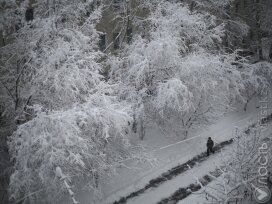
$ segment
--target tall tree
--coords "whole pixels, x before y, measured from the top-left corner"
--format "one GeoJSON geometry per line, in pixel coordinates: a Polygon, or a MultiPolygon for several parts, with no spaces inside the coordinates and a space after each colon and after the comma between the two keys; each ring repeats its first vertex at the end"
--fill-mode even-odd
{"type": "Polygon", "coordinates": [[[224,50],[222,47],[222,42],[225,35],[225,23],[218,23],[217,17],[205,12],[196,12],[192,14],[189,8],[184,4],[163,1],[159,4],[152,4],[150,8],[150,16],[145,20],[149,29],[149,35],[144,37],[140,36],[135,38],[132,44],[128,46],[121,54],[110,61],[112,68],[112,80],[122,81],[126,85],[127,93],[127,99],[131,101],[134,99],[135,111],[139,121],[149,119],[156,122],[164,130],[169,129],[186,138],[189,130],[195,126],[210,124],[216,117],[223,113],[230,104],[237,99],[242,100],[241,91],[244,88],[242,82],[242,77],[237,69],[236,64],[246,65],[243,60],[239,60],[237,51],[230,54],[224,54],[224,50]]]}
{"type": "MultiPolygon", "coordinates": [[[[100,182],[111,174],[126,159],[136,158],[141,149],[131,146],[129,134],[131,121],[129,105],[116,96],[116,86],[107,84],[100,72],[103,68],[99,61],[102,55],[98,48],[99,34],[95,27],[101,16],[103,2],[89,0],[75,1],[71,0],[59,1],[46,1],[38,0],[32,5],[25,1],[9,1],[10,5],[6,9],[1,19],[6,21],[6,28],[16,25],[17,29],[13,30],[10,43],[1,48],[1,92],[4,93],[3,102],[9,99],[10,103],[5,103],[5,107],[9,108],[14,111],[19,125],[17,129],[9,139],[9,148],[14,167],[10,180],[9,196],[12,202],[34,203],[41,202],[57,202],[61,199],[64,192],[79,191],[81,186],[87,186],[94,196],[99,192],[100,182]],[[32,13],[28,12],[31,7],[32,13]]],[[[76,202],[76,198],[72,195],[72,199],[76,202]]]]}

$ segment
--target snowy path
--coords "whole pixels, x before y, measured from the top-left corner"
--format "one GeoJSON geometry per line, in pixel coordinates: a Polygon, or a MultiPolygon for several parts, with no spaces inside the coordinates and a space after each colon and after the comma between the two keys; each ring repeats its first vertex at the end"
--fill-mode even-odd
{"type": "MultiPolygon", "coordinates": [[[[211,126],[207,130],[201,131],[201,136],[189,141],[183,142],[162,150],[155,152],[154,156],[158,159],[158,163],[156,167],[139,166],[139,168],[143,168],[139,171],[129,171],[126,169],[120,169],[119,175],[115,176],[111,181],[109,181],[104,189],[104,200],[99,203],[107,204],[120,199],[120,197],[125,196],[141,188],[147,184],[149,180],[153,179],[159,176],[163,173],[179,164],[184,163],[193,157],[206,150],[205,144],[208,136],[212,136],[216,143],[224,141],[232,137],[235,126],[241,127],[246,126],[249,122],[258,120],[258,116],[259,110],[255,108],[256,106],[256,101],[253,101],[247,112],[242,111],[229,113],[215,124],[211,126]]],[[[176,142],[167,140],[157,129],[151,129],[147,134],[146,140],[144,142],[150,144],[150,149],[163,147],[176,142]]],[[[197,132],[195,135],[198,136],[197,132]]]]}
{"type": "MultiPolygon", "coordinates": [[[[159,202],[164,198],[170,197],[175,191],[182,187],[186,187],[195,182],[194,178],[193,178],[191,170],[189,170],[185,172],[166,182],[162,184],[154,190],[152,189],[149,191],[133,199],[129,200],[128,200],[127,204],[142,204],[146,203],[150,204],[154,204],[159,202]]],[[[212,155],[206,160],[193,168],[194,172],[194,175],[201,178],[201,177],[205,176],[208,172],[214,171],[216,169],[216,165],[220,164],[221,160],[221,154],[219,153],[214,154],[216,155],[212,155]]],[[[222,151],[223,153],[229,149],[230,148],[226,148],[226,149],[222,151]]]]}
{"type": "MultiPolygon", "coordinates": [[[[202,194],[197,191],[197,192],[194,193],[189,195],[189,196],[184,199],[183,199],[176,203],[181,204],[189,204],[187,203],[194,204],[206,204],[210,203],[210,200],[206,200],[206,195],[204,194],[202,194]]],[[[268,127],[262,134],[269,138],[270,137],[271,139],[272,127],[271,125],[272,123],[270,120],[270,125],[266,126],[268,127]]],[[[252,199],[252,202],[247,200],[247,201],[242,202],[241,204],[257,204],[257,202],[252,199]]],[[[216,189],[215,183],[217,182],[211,181],[212,182],[207,185],[213,187],[216,189]]],[[[270,202],[267,203],[272,203],[272,197],[270,201],[270,202]]],[[[209,190],[211,190],[210,188],[209,190]]]]}
{"type": "MultiPolygon", "coordinates": [[[[257,121],[259,117],[259,109],[256,108],[257,102],[253,100],[250,105],[247,112],[242,111],[231,112],[216,122],[216,124],[212,125],[206,130],[202,130],[194,134],[196,137],[188,141],[177,143],[161,134],[159,130],[152,128],[148,130],[146,138],[143,142],[148,146],[150,150],[157,149],[154,153],[154,156],[158,161],[155,167],[145,164],[138,165],[139,170],[129,170],[121,167],[117,173],[119,174],[108,180],[102,189],[104,199],[96,203],[102,204],[109,204],[142,188],[148,184],[150,180],[156,178],[168,170],[186,162],[195,156],[198,155],[206,150],[205,144],[208,136],[210,136],[218,143],[225,141],[233,137],[235,127],[245,127],[251,122],[257,121]]],[[[168,185],[163,185],[161,186],[168,190],[163,190],[165,194],[156,191],[157,196],[153,194],[152,190],[147,191],[149,193],[130,200],[129,202],[143,204],[152,204],[143,200],[148,199],[149,194],[156,202],[177,190],[168,185]]],[[[185,186],[192,181],[186,180],[181,182],[181,180],[185,179],[190,176],[187,171],[186,176],[182,175],[175,180],[172,181],[174,186],[179,184],[179,187],[181,187],[180,183],[185,186]]],[[[80,197],[83,204],[89,204],[89,193],[82,192],[80,197]]],[[[203,169],[207,164],[207,168],[212,168],[209,162],[200,165],[203,169]]],[[[127,163],[128,166],[133,164],[127,163]]],[[[206,171],[202,173],[208,173],[206,171]]]]}
{"type": "MultiPolygon", "coordinates": [[[[126,203],[128,199],[130,199],[138,196],[144,193],[149,191],[147,190],[153,190],[158,187],[162,184],[169,181],[173,179],[177,176],[189,170],[188,166],[190,166],[190,168],[193,168],[197,166],[206,160],[210,158],[206,156],[206,152],[201,153],[201,154],[194,157],[185,163],[184,163],[173,168],[164,173],[155,179],[151,180],[148,185],[145,186],[145,187],[138,190],[121,199],[117,202],[115,202],[115,204],[120,203],[126,203]]],[[[230,140],[219,144],[215,146],[214,149],[215,153],[218,154],[225,147],[230,145],[233,141],[234,140],[230,140]]]]}
{"type": "MultiPolygon", "coordinates": [[[[192,169],[187,169],[184,171],[179,173],[178,176],[167,177],[166,182],[157,185],[153,188],[144,192],[144,193],[137,196],[124,202],[119,202],[122,203],[135,204],[146,203],[150,204],[155,203],[161,203],[165,204],[169,203],[173,204],[182,199],[185,194],[185,198],[188,193],[185,193],[187,188],[191,185],[196,185],[194,177],[202,178],[208,174],[208,173],[215,172],[216,168],[220,165],[222,161],[222,157],[228,154],[227,151],[232,151],[231,147],[233,143],[226,143],[225,148],[221,149],[218,147],[215,148],[216,150],[215,154],[214,154],[209,157],[203,156],[203,154],[199,156],[199,161],[198,165],[194,165],[193,161],[190,165],[192,169]],[[180,193],[182,189],[183,193],[180,193]]],[[[268,130],[265,134],[269,135],[272,130],[268,130]]]]}

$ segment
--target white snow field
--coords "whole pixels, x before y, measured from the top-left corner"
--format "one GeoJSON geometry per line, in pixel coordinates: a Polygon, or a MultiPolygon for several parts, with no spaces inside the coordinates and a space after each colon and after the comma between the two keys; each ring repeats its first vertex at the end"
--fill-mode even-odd
{"type": "MultiPolygon", "coordinates": [[[[220,119],[214,124],[203,130],[203,129],[196,131],[189,136],[188,140],[180,142],[172,137],[168,137],[164,135],[157,129],[153,127],[148,128],[143,142],[153,155],[157,162],[153,166],[148,163],[139,164],[136,168],[131,162],[127,162],[127,167],[120,167],[116,175],[102,185],[102,199],[96,202],[98,204],[109,204],[120,199],[121,197],[126,196],[135,191],[144,187],[150,180],[159,176],[163,173],[176,166],[184,163],[199,154],[206,151],[206,142],[208,137],[212,137],[215,143],[219,143],[231,139],[234,135],[236,127],[241,128],[246,127],[250,124],[259,120],[260,114],[258,99],[252,99],[246,112],[243,109],[241,104],[236,111],[230,112],[220,119]]],[[[142,194],[128,200],[127,203],[132,204],[151,204],[156,203],[164,198],[168,197],[181,187],[185,187],[195,182],[190,171],[187,171],[179,175],[153,189],[149,189],[142,194]]],[[[205,161],[197,165],[193,169],[194,173],[200,177],[215,169],[215,164],[220,162],[221,153],[217,153],[216,155],[212,155],[205,161]]],[[[77,196],[77,198],[81,204],[90,204],[90,194],[83,191],[77,196]]],[[[224,147],[222,151],[228,151],[228,147],[224,147]]],[[[198,196],[191,199],[200,199],[198,196]]],[[[195,202],[191,202],[187,201],[192,204],[195,202]]],[[[268,113],[272,112],[270,109],[268,113]]]]}

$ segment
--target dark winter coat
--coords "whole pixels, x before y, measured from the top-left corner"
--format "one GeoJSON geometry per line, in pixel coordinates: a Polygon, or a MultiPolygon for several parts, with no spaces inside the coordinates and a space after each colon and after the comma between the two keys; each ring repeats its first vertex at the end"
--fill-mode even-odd
{"type": "Polygon", "coordinates": [[[208,139],[207,143],[207,147],[212,148],[214,145],[214,143],[212,139],[208,139]]]}

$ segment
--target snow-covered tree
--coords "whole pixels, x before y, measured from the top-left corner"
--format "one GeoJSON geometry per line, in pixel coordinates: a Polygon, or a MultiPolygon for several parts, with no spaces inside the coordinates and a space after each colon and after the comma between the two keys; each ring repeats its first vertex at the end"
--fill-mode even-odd
{"type": "Polygon", "coordinates": [[[272,67],[271,63],[267,62],[257,62],[259,63],[252,64],[245,68],[246,67],[240,68],[243,69],[243,75],[242,73],[243,82],[245,86],[245,88],[242,92],[242,94],[246,100],[244,104],[244,109],[246,112],[248,103],[253,97],[257,97],[260,96],[262,92],[265,92],[270,89],[272,85],[271,82],[272,71],[272,67]]]}
{"type": "Polygon", "coordinates": [[[26,0],[18,4],[14,4],[15,8],[6,9],[3,20],[10,19],[10,23],[17,23],[13,22],[20,17],[20,22],[16,25],[19,29],[11,34],[11,43],[1,48],[1,87],[13,101],[15,110],[21,112],[27,105],[37,103],[41,104],[47,109],[57,109],[69,107],[74,103],[86,101],[86,97],[95,89],[97,85],[101,80],[99,73],[101,66],[97,62],[101,54],[97,50],[98,34],[95,28],[96,23],[99,19],[101,14],[100,7],[96,8],[93,4],[97,1],[65,1],[61,2],[55,1],[35,1],[35,4],[31,5],[26,0]],[[28,22],[24,17],[25,11],[32,6],[34,11],[34,19],[28,22]]]}
{"type": "Polygon", "coordinates": [[[123,53],[111,60],[112,75],[112,79],[117,81],[121,80],[126,85],[128,100],[134,100],[136,112],[144,111],[145,118],[150,118],[158,124],[175,131],[181,136],[181,130],[185,131],[183,136],[187,137],[188,130],[195,125],[202,125],[209,124],[215,117],[224,112],[226,107],[234,100],[238,98],[241,100],[240,92],[243,88],[242,78],[236,68],[235,64],[238,55],[236,51],[232,54],[224,54],[220,47],[224,34],[224,24],[217,23],[216,17],[207,13],[197,13],[191,14],[190,10],[184,4],[167,2],[162,1],[161,3],[152,7],[150,15],[146,20],[149,27],[149,36],[144,38],[139,36],[134,39],[133,43],[126,48],[123,53]],[[137,107],[141,107],[138,111],[137,107]]]}
{"type": "Polygon", "coordinates": [[[182,69],[176,75],[179,85],[171,82],[173,79],[159,85],[159,89],[157,97],[155,101],[160,114],[161,120],[166,117],[169,121],[166,125],[171,127],[175,124],[174,129],[184,131],[184,136],[187,137],[188,131],[196,127],[204,127],[211,123],[228,109],[234,101],[242,100],[240,92],[243,88],[242,81],[240,74],[235,67],[231,65],[231,58],[228,56],[218,55],[220,56],[207,55],[203,53],[199,54],[188,55],[181,64],[182,69]],[[160,90],[162,86],[164,90],[160,90]]]}
{"type": "Polygon", "coordinates": [[[10,198],[15,201],[22,198],[25,203],[34,203],[44,201],[56,202],[59,199],[63,199],[62,194],[67,192],[66,186],[63,183],[56,175],[56,168],[60,168],[67,178],[75,192],[79,192],[83,186],[87,187],[93,191],[98,191],[99,183],[112,174],[117,167],[121,164],[124,159],[133,157],[138,149],[133,148],[130,144],[128,135],[130,130],[128,123],[131,123],[131,118],[127,113],[125,104],[119,105],[101,95],[100,97],[96,96],[94,100],[75,107],[66,111],[56,111],[48,113],[41,112],[32,120],[18,127],[18,129],[10,138],[9,147],[12,158],[14,162],[14,171],[10,179],[10,198]]]}
{"type": "MultiPolygon", "coordinates": [[[[68,0],[60,1],[50,0],[22,1],[8,0],[4,5],[1,22],[9,40],[5,46],[0,48],[0,91],[1,95],[0,106],[5,108],[4,113],[13,112],[17,122],[21,124],[9,139],[10,155],[14,164],[14,170],[11,176],[9,193],[11,200],[25,203],[50,202],[58,202],[64,192],[69,193],[73,202],[77,204],[76,194],[83,185],[94,191],[98,191],[100,182],[106,179],[120,165],[127,159],[143,159],[142,148],[130,145],[130,129],[138,130],[141,139],[144,138],[146,121],[150,120],[157,123],[164,131],[168,129],[185,138],[193,127],[207,125],[224,112],[237,100],[245,100],[250,94],[243,92],[245,87],[253,87],[256,91],[261,78],[265,75],[257,67],[254,72],[248,71],[248,66],[245,60],[239,57],[238,52],[226,53],[222,45],[226,32],[226,23],[206,11],[194,10],[188,5],[171,1],[137,1],[135,9],[129,13],[131,1],[117,1],[124,12],[118,10],[116,19],[120,19],[123,39],[132,17],[139,29],[146,26],[148,33],[144,35],[135,35],[132,43],[123,47],[117,55],[107,55],[107,62],[111,71],[109,80],[105,80],[102,74],[105,65],[101,62],[105,55],[98,50],[99,33],[95,28],[102,15],[104,1],[92,0],[68,0]],[[137,8],[147,8],[148,17],[144,19],[136,18],[137,8]],[[256,72],[261,73],[254,78],[256,72]]],[[[238,23],[237,26],[245,33],[247,29],[238,23]]],[[[219,5],[212,1],[222,9],[226,4],[219,5]]]]}
{"type": "Polygon", "coordinates": [[[9,36],[11,41],[1,49],[1,93],[5,93],[3,100],[7,108],[13,109],[20,124],[9,140],[10,155],[14,164],[14,170],[10,179],[9,195],[12,201],[26,203],[49,202],[55,203],[62,198],[63,193],[68,192],[76,204],[76,196],[72,193],[80,191],[80,187],[87,186],[90,191],[99,191],[99,184],[127,159],[144,158],[136,155],[143,149],[130,145],[130,137],[131,111],[130,105],[117,96],[116,85],[106,83],[101,73],[103,66],[99,61],[103,55],[98,49],[99,34],[95,27],[101,16],[102,2],[89,0],[75,1],[70,0],[60,1],[37,1],[32,4],[27,1],[10,1],[12,6],[7,7],[1,19],[6,21],[5,28],[18,21],[17,28],[9,36]],[[25,19],[25,12],[30,8],[34,11],[31,19],[25,19]],[[6,103],[7,98],[10,102],[6,103]]]}

